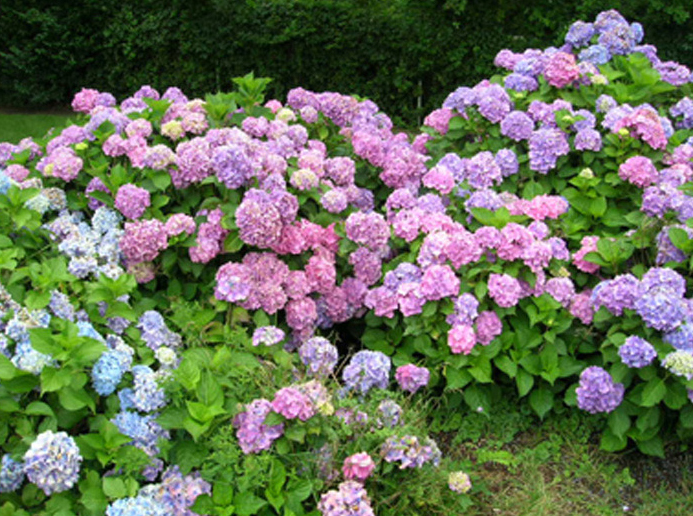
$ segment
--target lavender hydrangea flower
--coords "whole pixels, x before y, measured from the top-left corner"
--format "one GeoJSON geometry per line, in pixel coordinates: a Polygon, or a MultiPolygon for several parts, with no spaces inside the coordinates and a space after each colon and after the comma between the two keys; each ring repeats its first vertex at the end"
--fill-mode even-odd
{"type": "Polygon", "coordinates": [[[676,349],[693,354],[693,323],[686,321],[673,331],[665,333],[663,337],[664,342],[668,343],[676,349]]]}
{"type": "Polygon", "coordinates": [[[593,414],[603,412],[610,412],[620,405],[624,394],[624,388],[623,384],[614,384],[613,380],[607,371],[597,366],[590,366],[581,373],[580,378],[579,386],[576,390],[578,407],[593,414]]]}
{"type": "Polygon", "coordinates": [[[337,348],[326,339],[321,337],[313,337],[304,342],[299,349],[299,355],[302,361],[309,369],[312,374],[319,376],[327,376],[333,372],[338,360],[338,353],[337,348]]]}
{"type": "Polygon", "coordinates": [[[66,433],[48,430],[38,435],[24,456],[25,470],[28,480],[44,491],[46,495],[65,491],[73,487],[77,480],[82,459],[80,452],[73,438],[66,433]]]}
{"type": "Polygon", "coordinates": [[[387,388],[389,381],[389,374],[391,366],[391,359],[381,352],[365,350],[357,353],[353,356],[343,371],[343,379],[349,389],[355,389],[365,395],[371,388],[375,387],[383,389],[387,388]]]}
{"type": "Polygon", "coordinates": [[[252,341],[253,346],[258,346],[262,344],[266,346],[271,346],[280,342],[286,337],[284,331],[274,326],[264,326],[256,329],[253,334],[252,341]]]}
{"type": "Polygon", "coordinates": [[[624,343],[619,349],[619,355],[624,364],[632,368],[640,368],[651,364],[654,359],[657,355],[655,348],[643,338],[636,336],[629,336],[624,343]]]}
{"type": "Polygon", "coordinates": [[[435,466],[439,465],[442,455],[435,441],[429,438],[424,439],[422,443],[416,436],[407,435],[401,438],[394,436],[388,438],[383,445],[381,452],[386,462],[400,462],[399,469],[412,468],[420,468],[425,464],[429,462],[435,466]]]}
{"type": "Polygon", "coordinates": [[[403,424],[403,409],[394,400],[387,399],[380,402],[377,409],[378,413],[376,417],[376,423],[378,427],[393,428],[399,425],[403,424]]]}
{"type": "Polygon", "coordinates": [[[670,289],[665,287],[658,287],[649,290],[638,299],[635,304],[635,310],[640,315],[647,326],[662,331],[672,331],[683,322],[685,315],[684,307],[682,299],[677,293],[670,289]]]}
{"type": "Polygon", "coordinates": [[[233,420],[233,425],[237,430],[237,436],[239,441],[239,445],[245,454],[256,453],[260,451],[269,449],[273,441],[282,436],[284,431],[284,425],[282,424],[271,426],[265,425],[264,421],[267,416],[272,410],[272,405],[267,399],[257,399],[245,406],[245,410],[236,415],[233,420]]]}

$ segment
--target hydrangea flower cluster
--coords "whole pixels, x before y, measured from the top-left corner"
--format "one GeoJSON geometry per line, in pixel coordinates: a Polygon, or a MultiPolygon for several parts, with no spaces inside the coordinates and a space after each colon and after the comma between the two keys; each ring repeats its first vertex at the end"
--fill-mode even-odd
{"type": "Polygon", "coordinates": [[[418,367],[412,364],[409,364],[398,367],[395,373],[395,377],[401,389],[406,391],[412,393],[427,385],[430,377],[430,373],[428,369],[424,367],[418,367]]]}
{"type": "Polygon", "coordinates": [[[652,345],[643,338],[636,336],[629,336],[624,343],[619,349],[619,355],[624,364],[632,368],[641,368],[651,364],[654,359],[657,355],[656,351],[652,345]]]}
{"type": "Polygon", "coordinates": [[[426,438],[421,442],[417,436],[408,435],[400,438],[393,436],[388,438],[382,446],[381,452],[386,462],[400,462],[399,469],[412,468],[419,468],[429,462],[437,467],[439,465],[442,455],[436,443],[430,438],[426,438]]]}
{"type": "Polygon", "coordinates": [[[321,337],[312,337],[302,344],[298,351],[302,362],[307,366],[311,374],[318,376],[327,376],[333,373],[338,360],[338,353],[337,348],[326,339],[321,337]]]}
{"type": "Polygon", "coordinates": [[[624,394],[624,388],[623,384],[615,384],[608,372],[597,366],[590,366],[581,373],[579,386],[576,391],[578,407],[590,413],[610,412],[620,405],[624,394]]]}
{"type": "Polygon", "coordinates": [[[356,353],[351,359],[344,369],[342,375],[347,388],[357,390],[360,394],[365,394],[372,388],[376,387],[382,389],[386,389],[388,385],[391,366],[390,358],[381,352],[365,350],[356,353]]]}
{"type": "Polygon", "coordinates": [[[368,495],[362,484],[353,480],[348,480],[339,484],[338,490],[330,490],[322,495],[317,508],[323,516],[375,516],[368,495]]]}
{"type": "Polygon", "coordinates": [[[361,452],[350,456],[345,459],[342,470],[345,478],[348,480],[356,480],[363,482],[370,476],[375,468],[375,464],[369,454],[365,452],[361,452]]]}
{"type": "Polygon", "coordinates": [[[15,491],[20,487],[24,480],[25,474],[24,463],[16,461],[8,454],[4,454],[0,463],[0,493],[7,493],[15,491]]]}
{"type": "Polygon", "coordinates": [[[455,492],[464,494],[469,492],[472,487],[471,480],[468,474],[462,471],[454,471],[449,474],[448,481],[448,485],[451,490],[455,492]]]}
{"type": "Polygon", "coordinates": [[[245,406],[243,411],[239,412],[233,419],[233,425],[237,430],[237,436],[239,441],[239,445],[245,454],[258,452],[269,449],[273,441],[282,436],[284,431],[284,425],[280,424],[271,426],[265,425],[264,421],[268,414],[273,411],[272,403],[265,399],[257,399],[245,406]]]}
{"type": "Polygon", "coordinates": [[[37,436],[24,456],[24,470],[28,480],[44,491],[46,495],[65,491],[73,487],[77,481],[79,475],[80,465],[83,459],[73,438],[64,432],[55,432],[48,430],[37,436]]]}

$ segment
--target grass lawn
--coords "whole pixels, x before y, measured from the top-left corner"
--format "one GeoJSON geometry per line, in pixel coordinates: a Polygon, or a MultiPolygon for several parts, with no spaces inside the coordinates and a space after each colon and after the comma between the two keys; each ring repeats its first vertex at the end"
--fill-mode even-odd
{"type": "Polygon", "coordinates": [[[13,113],[8,111],[0,110],[0,142],[18,143],[22,139],[29,136],[36,138],[42,138],[52,127],[64,127],[72,115],[67,111],[56,113],[13,113]]]}

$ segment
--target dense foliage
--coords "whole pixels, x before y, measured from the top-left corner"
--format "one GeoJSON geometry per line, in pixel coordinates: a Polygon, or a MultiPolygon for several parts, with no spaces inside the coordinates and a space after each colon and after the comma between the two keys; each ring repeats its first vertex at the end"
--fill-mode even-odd
{"type": "Polygon", "coordinates": [[[539,417],[579,409],[602,418],[601,448],[615,452],[633,444],[644,453],[662,456],[666,442],[687,442],[693,429],[693,312],[690,296],[693,241],[693,74],[685,65],[659,59],[657,48],[644,43],[644,27],[608,10],[591,22],[572,23],[560,48],[499,51],[493,62],[501,74],[451,92],[415,137],[394,130],[392,120],[373,102],[338,93],[291,89],[285,102],[264,99],[270,80],[249,75],[235,79],[236,91],[190,100],[180,89],[143,87],[119,104],[112,94],[84,88],[72,99],[78,122],[40,140],[0,145],[0,306],[0,411],[13,417],[1,419],[0,500],[5,514],[138,514],[299,515],[457,513],[474,502],[473,470],[444,456],[428,428],[455,429],[466,412],[492,414],[500,399],[515,395],[539,417]]]}
{"type": "Polygon", "coordinates": [[[210,0],[197,2],[146,0],[139,2],[101,1],[58,2],[5,0],[0,7],[0,104],[25,105],[68,104],[75,92],[85,86],[111,92],[121,99],[145,83],[162,90],[174,84],[193,96],[230,89],[230,78],[251,72],[276,78],[268,91],[275,98],[283,98],[290,89],[299,86],[316,91],[332,90],[370,97],[400,125],[412,126],[443,101],[451,84],[471,84],[493,73],[492,60],[499,48],[518,50],[559,44],[572,19],[591,19],[600,11],[615,6],[627,17],[639,18],[663,57],[693,66],[693,21],[687,1],[585,0],[574,2],[535,1],[530,3],[500,1],[478,2],[431,0],[256,0],[238,1],[210,0]]]}

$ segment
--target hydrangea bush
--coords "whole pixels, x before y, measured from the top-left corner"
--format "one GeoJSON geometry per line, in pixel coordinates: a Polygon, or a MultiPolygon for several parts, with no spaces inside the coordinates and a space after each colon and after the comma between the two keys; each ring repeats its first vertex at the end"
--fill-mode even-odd
{"type": "MultiPolygon", "coordinates": [[[[415,136],[399,132],[373,102],[331,92],[290,91],[285,103],[262,98],[267,79],[237,78],[238,91],[191,100],[175,87],[161,94],[147,85],[120,103],[110,94],[84,88],[73,101],[78,121],[42,140],[0,145],[0,349],[1,411],[20,416],[0,423],[4,438],[0,494],[19,507],[25,498],[51,514],[78,503],[91,514],[188,514],[194,502],[215,514],[267,514],[272,511],[370,514],[402,482],[423,480],[396,472],[439,463],[438,447],[425,435],[399,432],[400,409],[391,401],[373,409],[374,400],[396,381],[403,392],[463,399],[470,409],[491,414],[495,397],[512,389],[540,416],[573,407],[606,417],[602,447],[620,451],[632,441],[645,453],[662,455],[666,429],[687,440],[693,428],[693,313],[688,295],[693,211],[693,77],[687,67],[660,59],[639,25],[609,11],[571,25],[561,47],[497,53],[498,76],[454,90],[415,136]],[[322,475],[316,484],[300,484],[298,456],[317,457],[315,449],[336,436],[347,443],[325,463],[342,465],[342,475],[322,475]],[[247,480],[234,480],[221,466],[226,459],[249,473],[247,480]]],[[[440,482],[458,494],[470,491],[469,475],[459,470],[440,482]]]]}

